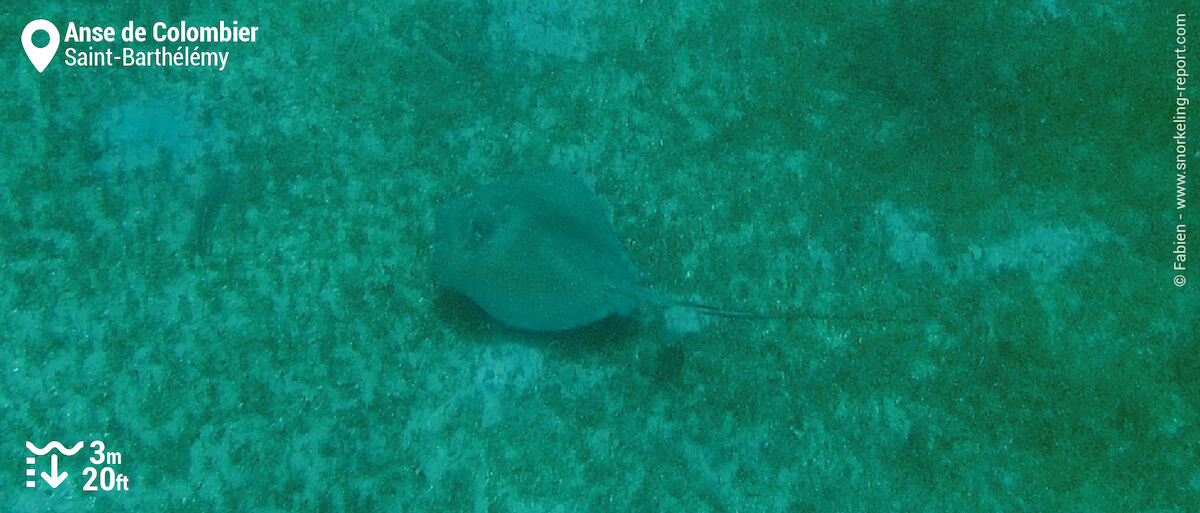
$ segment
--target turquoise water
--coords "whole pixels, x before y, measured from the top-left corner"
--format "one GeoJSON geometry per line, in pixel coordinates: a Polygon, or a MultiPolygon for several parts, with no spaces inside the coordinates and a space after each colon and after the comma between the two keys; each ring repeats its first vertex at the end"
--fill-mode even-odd
{"type": "MultiPolygon", "coordinates": [[[[1200,388],[1195,285],[1172,286],[1171,253],[1176,221],[1172,137],[1175,11],[1120,2],[918,3],[872,2],[842,7],[766,3],[666,6],[637,2],[341,2],[265,8],[251,2],[22,7],[2,16],[0,131],[0,455],[4,471],[0,508],[9,511],[879,511],[1192,511],[1200,501],[1200,388]],[[577,173],[612,207],[616,231],[651,288],[688,299],[774,311],[801,311],[860,320],[677,319],[656,309],[569,333],[537,337],[501,328],[464,301],[436,290],[430,265],[434,207],[448,198],[508,175],[546,169],[577,173]],[[259,27],[255,43],[201,43],[201,51],[229,51],[226,68],[82,67],[65,65],[66,41],[42,74],[25,58],[18,35],[36,18],[108,26],[232,23],[259,27]],[[24,471],[49,472],[48,455],[27,466],[26,440],[39,445],[102,441],[122,460],[88,464],[91,447],[58,463],[69,476],[57,489],[24,471]],[[83,491],[88,466],[128,477],[128,490],[83,491]]],[[[150,51],[170,43],[92,43],[93,47],[150,51]]]]}

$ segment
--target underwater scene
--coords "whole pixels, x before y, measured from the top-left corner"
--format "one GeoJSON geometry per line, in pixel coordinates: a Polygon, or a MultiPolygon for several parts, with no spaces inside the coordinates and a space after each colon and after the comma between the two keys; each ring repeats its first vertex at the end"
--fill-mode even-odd
{"type": "Polygon", "coordinates": [[[1200,343],[1190,168],[1200,160],[1190,100],[1200,86],[1200,13],[1161,2],[1036,0],[1011,1],[693,2],[506,0],[258,2],[173,0],[161,2],[28,3],[3,9],[0,75],[0,510],[11,512],[139,511],[640,512],[1194,512],[1200,502],[1200,343]]]}

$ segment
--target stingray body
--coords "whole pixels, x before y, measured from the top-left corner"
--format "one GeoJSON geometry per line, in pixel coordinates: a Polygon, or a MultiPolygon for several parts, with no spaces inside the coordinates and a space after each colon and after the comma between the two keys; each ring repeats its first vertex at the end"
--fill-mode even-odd
{"type": "Polygon", "coordinates": [[[433,267],[440,287],[463,294],[499,322],[519,329],[548,332],[576,328],[616,315],[630,315],[647,294],[638,282],[638,272],[613,231],[609,209],[588,186],[570,174],[548,173],[501,180],[451,200],[437,208],[433,267]]]}

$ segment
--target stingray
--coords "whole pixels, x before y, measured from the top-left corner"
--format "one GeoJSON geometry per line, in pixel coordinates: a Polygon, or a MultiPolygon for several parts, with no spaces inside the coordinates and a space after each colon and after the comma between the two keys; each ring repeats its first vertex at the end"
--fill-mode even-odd
{"type": "Polygon", "coordinates": [[[614,232],[608,207],[589,187],[571,174],[547,173],[501,180],[446,202],[437,209],[434,254],[434,270],[439,286],[466,296],[490,316],[511,327],[533,331],[560,331],[587,325],[612,316],[629,316],[648,295],[639,283],[639,274],[614,232]]]}
{"type": "Polygon", "coordinates": [[[455,198],[438,207],[435,217],[434,271],[440,287],[466,296],[494,319],[517,329],[545,332],[563,331],[587,325],[614,316],[631,316],[640,305],[678,306],[709,314],[729,316],[748,316],[752,315],[661,296],[641,285],[639,274],[613,230],[609,208],[586,184],[572,174],[547,173],[505,179],[455,198]]]}
{"type": "Polygon", "coordinates": [[[491,317],[512,328],[540,332],[557,332],[585,326],[613,316],[631,316],[640,306],[651,305],[667,309],[667,316],[676,320],[702,314],[726,317],[766,319],[817,319],[871,322],[909,322],[904,320],[855,315],[824,314],[792,309],[769,314],[728,309],[661,295],[642,285],[636,268],[614,231],[608,206],[581,180],[570,174],[553,172],[503,179],[447,201],[435,212],[434,270],[438,286],[467,297],[491,317]]]}

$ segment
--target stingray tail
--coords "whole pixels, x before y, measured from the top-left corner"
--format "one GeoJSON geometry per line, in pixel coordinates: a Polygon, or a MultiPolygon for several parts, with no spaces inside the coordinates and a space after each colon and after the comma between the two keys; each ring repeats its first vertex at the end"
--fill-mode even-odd
{"type": "Polygon", "coordinates": [[[718,317],[729,318],[756,319],[770,319],[781,318],[781,315],[775,314],[733,309],[711,305],[695,301],[676,299],[668,299],[667,304],[671,306],[684,307],[701,314],[718,317]]]}
{"type": "Polygon", "coordinates": [[[641,300],[666,308],[679,308],[700,314],[717,317],[751,319],[774,319],[786,317],[775,313],[767,313],[716,306],[692,300],[680,299],[675,297],[667,296],[652,290],[641,290],[641,300]]]}
{"type": "Polygon", "coordinates": [[[796,308],[788,308],[783,310],[768,312],[722,307],[691,300],[687,300],[655,295],[651,299],[656,303],[666,307],[683,308],[696,313],[709,316],[740,319],[777,320],[811,320],[850,321],[868,323],[896,323],[909,324],[916,321],[910,319],[881,316],[853,314],[838,314],[822,313],[796,308]]]}

